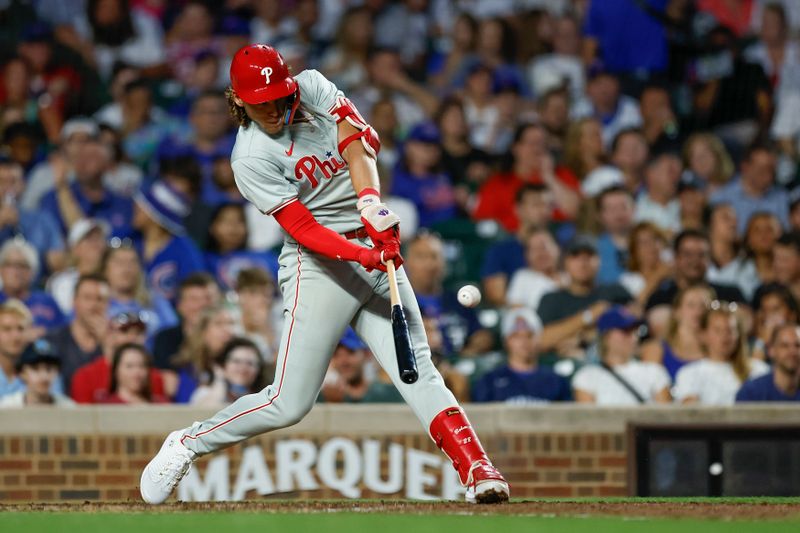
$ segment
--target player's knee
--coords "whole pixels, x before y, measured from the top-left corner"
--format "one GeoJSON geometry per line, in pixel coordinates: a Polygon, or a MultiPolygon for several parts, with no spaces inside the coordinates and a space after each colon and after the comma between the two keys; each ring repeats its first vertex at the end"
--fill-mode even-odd
{"type": "Polygon", "coordinates": [[[289,404],[285,404],[281,406],[283,422],[287,427],[298,423],[306,416],[313,406],[313,402],[307,402],[299,401],[289,404]]]}

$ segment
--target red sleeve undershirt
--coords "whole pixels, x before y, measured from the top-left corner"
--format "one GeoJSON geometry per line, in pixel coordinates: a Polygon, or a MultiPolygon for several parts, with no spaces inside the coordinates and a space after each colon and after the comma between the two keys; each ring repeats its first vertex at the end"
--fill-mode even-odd
{"type": "Polygon", "coordinates": [[[345,239],[339,234],[319,224],[308,209],[300,201],[292,201],[272,214],[277,221],[298,243],[312,251],[331,259],[344,260],[358,262],[358,254],[362,247],[352,243],[345,239]]]}

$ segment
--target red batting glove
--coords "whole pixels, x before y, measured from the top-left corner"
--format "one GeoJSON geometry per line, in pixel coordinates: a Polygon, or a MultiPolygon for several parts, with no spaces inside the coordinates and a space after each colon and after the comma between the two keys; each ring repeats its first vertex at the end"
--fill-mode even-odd
{"type": "Polygon", "coordinates": [[[399,249],[400,243],[399,225],[395,225],[382,231],[377,230],[367,219],[362,216],[361,220],[367,232],[375,247],[382,247],[386,245],[396,245],[399,249]]]}
{"type": "Polygon", "coordinates": [[[373,248],[361,247],[358,253],[358,261],[368,272],[377,269],[383,272],[387,272],[386,262],[390,260],[394,260],[395,268],[399,268],[403,263],[403,259],[400,253],[399,246],[390,245],[380,248],[373,248]]]}

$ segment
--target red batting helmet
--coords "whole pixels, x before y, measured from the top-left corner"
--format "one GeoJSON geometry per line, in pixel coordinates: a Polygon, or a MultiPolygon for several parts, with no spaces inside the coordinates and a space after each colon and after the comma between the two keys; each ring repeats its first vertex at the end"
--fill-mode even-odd
{"type": "Polygon", "coordinates": [[[233,57],[230,69],[231,86],[240,98],[247,103],[255,105],[285,97],[289,97],[286,119],[286,124],[290,123],[299,104],[299,88],[297,82],[292,76],[284,59],[274,48],[263,44],[252,44],[239,49],[233,57]]]}

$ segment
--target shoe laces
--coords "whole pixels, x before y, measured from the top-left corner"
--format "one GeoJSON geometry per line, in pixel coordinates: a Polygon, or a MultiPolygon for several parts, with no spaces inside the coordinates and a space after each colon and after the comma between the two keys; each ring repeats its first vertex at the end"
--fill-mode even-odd
{"type": "Polygon", "coordinates": [[[177,449],[169,457],[165,465],[160,471],[162,478],[166,477],[169,488],[173,488],[191,468],[193,461],[194,455],[191,451],[184,449],[177,449]]]}
{"type": "Polygon", "coordinates": [[[473,477],[474,470],[480,467],[484,466],[488,466],[492,467],[492,464],[490,462],[483,460],[477,460],[472,463],[468,472],[467,481],[467,486],[471,486],[475,485],[475,481],[473,477]]]}

